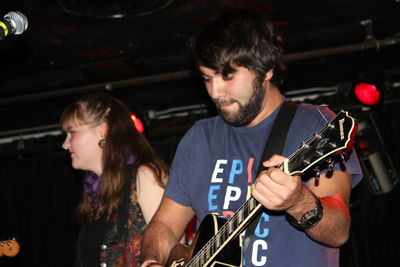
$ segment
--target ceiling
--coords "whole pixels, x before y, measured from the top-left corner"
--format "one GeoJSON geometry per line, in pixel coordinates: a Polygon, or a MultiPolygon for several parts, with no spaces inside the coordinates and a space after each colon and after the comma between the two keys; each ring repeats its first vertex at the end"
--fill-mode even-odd
{"type": "Polygon", "coordinates": [[[20,11],[28,17],[29,27],[22,35],[8,36],[0,42],[0,139],[36,132],[55,129],[62,110],[78,96],[91,91],[107,90],[126,101],[140,113],[149,124],[158,115],[172,111],[178,113],[208,101],[197,79],[192,77],[190,60],[188,56],[187,45],[189,38],[222,11],[233,8],[244,8],[260,10],[271,14],[282,32],[285,44],[285,57],[288,67],[287,79],[284,88],[288,93],[307,88],[329,88],[350,83],[362,77],[386,77],[398,92],[395,86],[400,80],[400,0],[330,1],[234,0],[113,0],[21,0],[17,1],[4,1],[0,6],[0,14],[2,18],[8,11],[20,11]]]}

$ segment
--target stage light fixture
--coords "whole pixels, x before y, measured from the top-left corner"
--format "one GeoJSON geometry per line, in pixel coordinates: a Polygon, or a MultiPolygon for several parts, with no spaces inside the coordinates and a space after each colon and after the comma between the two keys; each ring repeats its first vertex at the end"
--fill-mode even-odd
{"type": "Polygon", "coordinates": [[[379,104],[379,103],[381,99],[381,93],[377,87],[376,85],[369,83],[363,83],[363,82],[355,85],[354,93],[358,100],[362,103],[369,106],[373,106],[379,104]]]}
{"type": "Polygon", "coordinates": [[[131,118],[135,127],[138,131],[138,132],[143,133],[144,131],[144,126],[142,122],[135,114],[131,114],[131,118]]]}

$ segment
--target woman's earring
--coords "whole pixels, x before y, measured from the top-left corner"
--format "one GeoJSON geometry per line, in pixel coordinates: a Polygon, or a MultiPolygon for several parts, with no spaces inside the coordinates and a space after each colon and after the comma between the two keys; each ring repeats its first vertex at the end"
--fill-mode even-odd
{"type": "Polygon", "coordinates": [[[98,144],[100,148],[105,148],[106,144],[106,140],[104,139],[100,139],[102,140],[99,140],[98,144]]]}

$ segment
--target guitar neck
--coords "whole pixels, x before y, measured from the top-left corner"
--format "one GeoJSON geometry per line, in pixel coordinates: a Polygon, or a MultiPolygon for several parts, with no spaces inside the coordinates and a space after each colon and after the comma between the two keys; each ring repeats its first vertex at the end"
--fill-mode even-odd
{"type": "Polygon", "coordinates": [[[261,210],[262,206],[257,200],[252,197],[250,197],[237,211],[218,231],[199,251],[188,263],[185,267],[203,266],[207,266],[212,260],[225,246],[229,242],[236,237],[245,229],[248,224],[258,213],[261,210]]]}

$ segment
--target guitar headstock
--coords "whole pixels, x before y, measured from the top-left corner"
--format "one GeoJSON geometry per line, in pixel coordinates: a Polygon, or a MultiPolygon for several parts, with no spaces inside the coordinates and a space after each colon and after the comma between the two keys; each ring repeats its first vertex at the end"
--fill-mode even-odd
{"type": "Polygon", "coordinates": [[[17,255],[19,253],[20,247],[19,243],[16,240],[12,239],[10,240],[6,240],[0,241],[0,257],[4,255],[11,257],[13,257],[17,255]]]}
{"type": "Polygon", "coordinates": [[[288,164],[287,169],[290,174],[301,174],[307,171],[313,171],[317,173],[321,170],[326,169],[331,170],[334,164],[340,160],[345,160],[354,142],[354,138],[357,133],[358,124],[354,118],[350,116],[348,112],[343,110],[338,113],[336,117],[331,121],[322,129],[307,141],[303,143],[295,153],[288,158],[288,164]]]}

